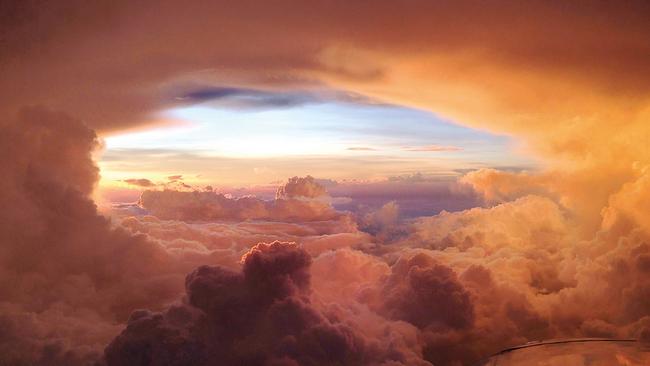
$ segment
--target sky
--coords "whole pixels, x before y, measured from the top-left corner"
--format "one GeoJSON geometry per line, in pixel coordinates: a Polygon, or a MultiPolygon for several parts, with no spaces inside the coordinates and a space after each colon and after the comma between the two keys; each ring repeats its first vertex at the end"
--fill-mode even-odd
{"type": "MultiPolygon", "coordinates": [[[[534,168],[533,158],[515,154],[517,147],[512,138],[462,126],[440,118],[429,112],[400,106],[330,100],[316,100],[309,103],[294,105],[265,105],[231,106],[209,101],[189,107],[166,110],[159,113],[176,124],[142,131],[111,135],[105,138],[105,147],[99,161],[102,173],[101,186],[121,186],[126,179],[141,178],[164,182],[167,176],[180,174],[193,183],[213,186],[269,184],[293,175],[309,175],[339,180],[375,180],[395,176],[415,174],[450,176],[459,175],[459,171],[489,167],[534,168]]],[[[266,92],[265,98],[279,98],[284,96],[266,92]]]]}
{"type": "Polygon", "coordinates": [[[499,361],[527,359],[526,365],[650,365],[650,126],[650,6],[647,2],[449,1],[147,1],[22,0],[1,2],[0,7],[0,364],[46,366],[378,365],[466,366],[499,354],[499,361]],[[532,343],[552,339],[601,339],[597,342],[554,348],[532,343]],[[527,344],[505,356],[499,351],[527,344]]]}

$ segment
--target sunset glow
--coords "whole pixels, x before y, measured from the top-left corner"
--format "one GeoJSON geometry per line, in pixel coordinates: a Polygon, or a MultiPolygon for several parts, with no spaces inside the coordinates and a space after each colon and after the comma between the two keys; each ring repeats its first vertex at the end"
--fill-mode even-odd
{"type": "Polygon", "coordinates": [[[430,113],[394,106],[382,106],[345,103],[322,102],[316,105],[290,106],[236,110],[215,106],[202,106],[170,110],[164,113],[168,120],[177,120],[179,125],[108,136],[105,140],[105,150],[99,162],[102,169],[102,186],[116,186],[119,181],[137,176],[159,181],[167,175],[180,174],[197,183],[250,185],[255,184],[267,184],[294,175],[311,175],[336,179],[375,179],[412,173],[459,175],[456,170],[490,167],[508,167],[514,169],[530,169],[535,163],[533,156],[515,156],[516,146],[512,140],[504,136],[463,127],[436,117],[430,113]],[[364,160],[372,160],[372,166],[363,165],[364,160]],[[223,169],[229,169],[224,177],[223,169]]]}
{"type": "Polygon", "coordinates": [[[650,5],[645,2],[442,1],[366,2],[342,1],[27,1],[0,4],[0,206],[0,366],[464,366],[650,366],[650,5]]]}

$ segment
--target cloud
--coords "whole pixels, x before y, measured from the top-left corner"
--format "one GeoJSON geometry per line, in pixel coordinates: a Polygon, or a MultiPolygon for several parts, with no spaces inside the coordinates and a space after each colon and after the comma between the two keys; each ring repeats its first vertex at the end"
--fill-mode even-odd
{"type": "Polygon", "coordinates": [[[569,6],[536,2],[522,9],[518,2],[507,2],[489,9],[471,2],[430,4],[414,3],[395,7],[386,1],[374,6],[343,3],[324,5],[317,2],[256,7],[245,4],[203,4],[187,7],[175,1],[166,1],[152,17],[149,4],[118,2],[107,5],[76,3],[72,5],[28,3],[10,7],[2,21],[6,47],[1,59],[8,76],[1,100],[4,112],[24,104],[49,102],[51,107],[73,111],[97,129],[114,130],[152,121],[151,113],[184,103],[168,95],[178,96],[179,88],[200,84],[194,98],[227,97],[256,89],[289,94],[296,89],[322,88],[323,84],[386,101],[423,107],[464,123],[522,135],[538,143],[538,148],[576,153],[606,142],[607,133],[594,131],[594,108],[600,108],[605,118],[619,112],[630,117],[616,135],[634,136],[629,129],[639,127],[640,114],[647,93],[647,68],[645,4],[637,1],[624,6],[573,4],[569,6]],[[578,131],[592,130],[591,141],[575,138],[578,131]],[[571,124],[565,123],[577,115],[586,116],[571,124]],[[461,24],[450,20],[461,16],[468,21],[461,24]],[[50,56],[46,63],[41,56],[45,51],[50,56]],[[306,23],[304,13],[314,14],[306,23]],[[607,55],[618,54],[615,63],[607,55]],[[201,47],[186,42],[193,38],[201,47]],[[395,19],[408,19],[408,25],[395,19]],[[112,32],[118,26],[124,33],[112,32]],[[363,19],[352,14],[367,14],[363,19]],[[289,41],[297,33],[301,37],[289,41]]]}
{"type": "Polygon", "coordinates": [[[350,147],[345,150],[354,151],[376,151],[378,150],[373,148],[367,147],[350,147]]]}
{"type": "MultiPolygon", "coordinates": [[[[624,247],[613,247],[604,239],[580,243],[576,238],[570,214],[551,199],[537,196],[526,196],[517,200],[487,208],[479,208],[418,219],[412,223],[410,235],[389,239],[386,245],[376,245],[371,237],[348,245],[343,236],[331,235],[322,236],[328,243],[325,251],[317,249],[320,240],[305,236],[293,238],[304,243],[303,250],[315,256],[311,269],[309,299],[313,306],[324,311],[334,305],[338,320],[343,319],[360,338],[373,342],[384,342],[384,335],[368,323],[389,327],[394,337],[400,337],[400,360],[410,354],[408,364],[426,361],[442,365],[469,364],[508,345],[525,343],[530,340],[560,337],[639,337],[646,327],[643,294],[648,283],[644,278],[647,247],[641,237],[628,237],[637,244],[624,247]],[[611,286],[620,287],[625,295],[613,300],[605,300],[612,290],[611,286]],[[603,304],[604,308],[587,308],[591,302],[603,304]],[[592,259],[588,261],[579,260],[585,256],[592,259]],[[624,267],[628,272],[620,278],[624,267]]],[[[189,230],[179,228],[160,230],[171,241],[189,230]]],[[[206,223],[204,233],[221,232],[216,225],[233,225],[220,223],[206,223]]],[[[245,252],[245,242],[255,239],[244,235],[240,241],[240,254],[245,252]]],[[[263,234],[265,224],[246,224],[243,234],[258,225],[263,234]]],[[[301,232],[307,224],[316,229],[317,223],[291,224],[301,232]]],[[[291,231],[274,224],[280,238],[291,231]]],[[[228,249],[233,233],[224,235],[223,247],[228,249]]],[[[154,342],[158,336],[143,337],[140,342],[154,342]]],[[[236,255],[231,255],[226,267],[233,268],[236,255]]],[[[157,348],[137,347],[138,352],[157,348]]],[[[393,206],[383,211],[394,212],[393,206]]],[[[203,238],[199,242],[211,242],[203,238]]]]}
{"type": "Polygon", "coordinates": [[[135,235],[146,235],[148,239],[162,246],[169,252],[179,257],[185,266],[196,266],[206,263],[211,263],[236,268],[239,259],[254,243],[281,240],[300,242],[304,249],[313,255],[339,248],[362,246],[372,241],[372,236],[357,230],[356,224],[348,215],[342,215],[336,219],[325,221],[288,222],[256,220],[234,221],[191,222],[164,220],[148,215],[134,216],[130,213],[116,219],[123,228],[135,235]]]}
{"type": "Polygon", "coordinates": [[[462,148],[454,146],[431,145],[426,146],[408,147],[403,147],[403,150],[407,151],[420,152],[444,152],[459,151],[463,150],[462,148]]]}
{"type": "Polygon", "coordinates": [[[352,365],[388,362],[400,365],[407,357],[393,347],[383,348],[379,344],[367,342],[353,326],[317,308],[310,299],[310,278],[309,267],[312,261],[308,254],[293,243],[275,242],[268,244],[258,244],[242,257],[243,267],[242,272],[235,272],[219,267],[201,266],[186,278],[186,295],[182,304],[174,305],[162,313],[138,311],[132,315],[126,328],[106,349],[107,365],[135,365],[171,363],[180,364],[207,365],[217,360],[230,364],[249,363],[293,365],[318,365],[328,363],[352,365]]]}
{"type": "Polygon", "coordinates": [[[328,202],[329,197],[325,188],[316,182],[312,176],[303,178],[293,177],[285,185],[278,188],[275,200],[267,201],[252,197],[231,198],[211,190],[204,191],[188,190],[182,191],[166,189],[162,191],[144,191],[138,203],[154,215],[160,218],[189,221],[201,220],[205,221],[224,220],[228,221],[253,219],[258,220],[283,221],[318,221],[335,219],[341,215],[333,209],[328,202]]]}
{"type": "Polygon", "coordinates": [[[237,109],[257,109],[280,108],[289,108],[305,104],[319,102],[313,96],[304,94],[281,92],[269,92],[251,89],[222,87],[209,87],[192,91],[176,99],[192,103],[209,102],[210,105],[221,107],[237,109]]]}
{"type": "Polygon", "coordinates": [[[392,275],[381,292],[384,298],[380,312],[386,313],[388,318],[407,321],[419,328],[447,328],[462,329],[471,327],[474,321],[473,306],[469,293],[458,280],[455,273],[449,267],[433,262],[430,257],[422,254],[405,260],[398,261],[392,268],[392,275]]]}
{"type": "MultiPolygon", "coordinates": [[[[343,364],[469,364],[502,348],[532,340],[562,337],[646,337],[648,330],[648,235],[643,211],[639,205],[646,193],[647,170],[637,169],[636,178],[610,197],[597,233],[585,238],[580,216],[549,188],[534,196],[517,187],[535,182],[546,188],[544,178],[479,171],[465,179],[479,191],[486,181],[497,180],[499,204],[401,221],[397,204],[388,204],[360,219],[331,208],[326,189],[311,177],[289,179],[272,202],[250,197],[234,199],[212,192],[146,191],[142,203],[155,215],[116,216],[113,223],[98,214],[89,197],[98,175],[90,154],[98,144],[94,132],[66,115],[34,107],[3,123],[2,147],[6,174],[0,224],[3,243],[0,253],[1,321],[9,335],[0,342],[1,360],[10,363],[82,364],[102,359],[102,349],[122,329],[104,353],[108,364],[137,364],[151,358],[159,364],[174,361],[200,364],[214,360],[319,364],[326,356],[343,364]],[[286,238],[303,244],[258,244],[286,238]],[[182,277],[190,271],[182,301],[182,277]],[[401,224],[399,235],[384,235],[401,224]]],[[[419,177],[409,184],[433,184],[419,177]]],[[[401,180],[383,183],[403,184],[401,180]]]]}
{"type": "Polygon", "coordinates": [[[530,194],[543,195],[550,195],[549,189],[544,187],[544,178],[525,172],[510,172],[493,169],[480,169],[478,170],[469,172],[460,179],[461,182],[469,185],[483,196],[486,201],[493,203],[501,203],[511,201],[530,194]]]}
{"type": "Polygon", "coordinates": [[[432,215],[443,210],[452,211],[458,211],[482,205],[483,201],[481,195],[471,188],[458,182],[456,178],[447,176],[426,175],[419,173],[390,177],[378,181],[364,182],[340,182],[337,186],[328,188],[329,192],[334,198],[333,205],[340,210],[348,210],[362,217],[380,209],[384,205],[392,201],[399,207],[401,216],[407,218],[432,215]],[[336,197],[346,197],[346,201],[340,202],[336,201],[336,197]]]}
{"type": "MultiPolygon", "coordinates": [[[[133,235],[98,214],[90,196],[99,174],[89,155],[98,144],[94,131],[68,116],[35,107],[13,117],[22,106],[43,103],[72,113],[103,133],[151,124],[157,112],[189,102],[176,99],[180,87],[200,79],[211,88],[227,85],[244,90],[271,90],[283,93],[312,88],[343,89],[387,102],[426,109],[457,122],[515,136],[545,167],[541,173],[508,174],[483,171],[468,176],[465,181],[493,205],[414,220],[409,236],[391,244],[364,242],[359,251],[322,251],[314,261],[313,288],[305,282],[307,256],[293,245],[276,251],[259,247],[243,272],[202,266],[188,278],[185,302],[158,312],[137,311],[106,353],[110,362],[132,364],[142,361],[125,357],[152,356],[160,364],[171,358],[200,365],[208,357],[315,364],[327,357],[344,364],[393,362],[450,365],[468,363],[505,346],[550,337],[619,336],[647,339],[649,333],[648,216],[643,204],[648,196],[648,87],[647,4],[505,3],[487,8],[466,2],[394,3],[310,2],[262,6],[240,2],[231,6],[214,3],[182,5],[173,1],[157,3],[153,17],[150,4],[80,2],[75,4],[15,2],[0,22],[3,33],[0,156],[4,176],[0,183],[0,288],[3,330],[0,356],[7,364],[75,364],[94,360],[134,308],[162,309],[182,292],[182,274],[207,258],[231,263],[237,260],[236,250],[208,251],[192,241],[176,240],[174,251],[142,235],[133,235]],[[336,297],[335,288],[354,295],[351,299],[336,297]],[[346,264],[359,270],[335,272],[346,264]],[[276,260],[289,266],[287,271],[272,264],[276,260]],[[195,260],[177,260],[178,251],[195,260]],[[422,312],[432,302],[437,312],[422,312]]],[[[309,181],[297,179],[284,189],[275,209],[285,220],[311,218],[346,220],[318,200],[322,191],[309,181]]],[[[155,197],[162,207],[205,207],[197,217],[220,218],[222,207],[239,219],[254,217],[264,204],[251,200],[234,203],[218,196],[182,192],[155,197]]],[[[215,98],[214,90],[195,95],[194,102],[215,98]]],[[[160,208],[161,216],[178,214],[160,208]]]]}
{"type": "MultiPolygon", "coordinates": [[[[640,205],[647,192],[646,172],[638,167],[618,172],[604,165],[603,172],[584,170],[566,180],[511,177],[517,184],[494,191],[500,205],[440,215],[415,221],[412,235],[386,246],[348,235],[313,240],[323,258],[313,286],[306,286],[305,255],[289,250],[286,258],[261,250],[247,271],[200,268],[188,283],[207,285],[205,293],[160,314],[134,312],[126,331],[107,352],[109,356],[114,348],[119,363],[122,347],[144,344],[161,357],[170,357],[170,347],[178,345],[177,357],[201,356],[205,345],[214,341],[202,334],[218,334],[225,347],[242,337],[256,357],[318,363],[325,354],[358,364],[382,359],[411,364],[424,359],[445,365],[460,361],[468,363],[501,347],[540,338],[578,336],[620,336],[641,337],[648,332],[647,218],[640,205]],[[602,224],[590,238],[577,231],[583,219],[564,198],[576,187],[605,198],[602,224]],[[223,329],[220,322],[195,321],[202,312],[219,320],[232,313],[232,322],[244,322],[244,326],[223,329]],[[614,181],[595,187],[576,184],[602,174],[614,174],[614,181]],[[327,269],[342,268],[342,264],[358,266],[359,273],[345,272],[327,279],[327,269]],[[364,253],[322,250],[343,247],[354,241],[364,253]],[[203,323],[211,332],[189,332],[190,338],[176,336],[203,323]],[[295,263],[295,272],[283,272],[272,263],[295,263]],[[229,314],[229,300],[251,305],[229,314]],[[354,295],[351,299],[336,299],[336,287],[354,295]],[[529,196],[531,183],[540,181],[538,191],[541,196],[529,196]],[[434,302],[436,312],[423,312],[427,304],[434,302]],[[368,323],[390,329],[384,334],[368,323]],[[154,343],[171,338],[180,342],[154,343]],[[313,344],[326,344],[325,352],[313,344]],[[264,281],[247,281],[248,276],[264,281]],[[227,333],[240,328],[241,334],[227,333]]],[[[157,240],[113,228],[108,220],[98,215],[89,198],[98,175],[89,153],[98,145],[93,131],[65,115],[37,108],[25,110],[19,118],[3,120],[2,163],[7,175],[2,182],[2,208],[0,224],[3,244],[0,259],[3,324],[9,336],[3,339],[1,355],[7,363],[37,363],[74,364],[94,359],[134,308],[160,309],[180,295],[183,274],[201,262],[221,261],[233,269],[245,243],[233,251],[226,232],[220,242],[204,234],[214,247],[200,246],[204,240],[179,240],[182,224],[166,233],[168,240],[157,240]]],[[[293,179],[280,191],[278,212],[307,222],[296,207],[321,208],[334,213],[327,221],[341,216],[317,199],[325,192],[311,179],[293,179]]],[[[249,357],[217,346],[212,352],[224,352],[225,357],[249,357]]],[[[182,192],[182,208],[193,192],[182,192]]],[[[136,346],[130,355],[149,351],[136,346]]],[[[195,288],[189,286],[187,296],[191,299],[195,288]]],[[[291,229],[306,230],[302,224],[291,229]]]]}
{"type": "Polygon", "coordinates": [[[289,108],[309,104],[316,104],[330,102],[337,102],[376,105],[383,105],[378,101],[374,101],[369,98],[354,93],[331,90],[322,90],[284,91],[231,87],[222,87],[209,86],[201,88],[194,88],[174,99],[188,103],[206,103],[212,106],[235,109],[266,109],[289,108]]]}
{"type": "Polygon", "coordinates": [[[394,201],[390,201],[382,206],[378,209],[367,213],[357,218],[360,230],[372,234],[375,238],[375,240],[382,242],[394,242],[398,236],[406,234],[407,231],[403,228],[404,221],[400,219],[400,209],[398,204],[394,201]]]}
{"type": "MultiPolygon", "coordinates": [[[[349,216],[338,214],[324,202],[313,203],[309,197],[318,199],[324,191],[313,179],[292,179],[273,209],[290,220],[295,216],[302,218],[301,212],[328,212],[328,219],[296,223],[259,221],[254,222],[190,224],[178,221],[163,221],[154,217],[116,217],[114,222],[98,214],[90,196],[99,172],[91,159],[91,151],[99,145],[94,132],[68,116],[41,108],[25,109],[16,119],[5,119],[2,123],[4,134],[0,137],[1,161],[6,170],[1,185],[4,193],[0,198],[5,208],[0,212],[0,241],[0,294],[2,298],[0,317],[6,336],[0,340],[0,361],[11,364],[51,364],[80,365],[94,362],[102,357],[102,351],[110,339],[115,336],[132,311],[139,308],[161,309],[180,296],[184,274],[205,263],[220,264],[238,270],[240,256],[259,240],[293,237],[304,241],[306,250],[292,249],[288,251],[302,258],[291,281],[308,293],[307,275],[303,268],[309,257],[332,249],[363,244],[369,240],[368,235],[357,231],[356,225],[349,216]]],[[[247,277],[272,281],[267,275],[283,267],[271,268],[279,258],[259,245],[260,254],[251,253],[245,261],[270,260],[265,264],[243,266],[247,277]]],[[[332,335],[335,349],[338,344],[338,330],[347,326],[316,313],[313,333],[305,334],[306,338],[332,335]]],[[[272,291],[280,286],[284,275],[280,273],[265,289],[272,291]]],[[[303,305],[308,308],[304,315],[309,320],[314,313],[306,303],[297,302],[298,313],[303,305]]],[[[281,316],[292,318],[293,301],[288,299],[289,313],[281,316]]],[[[314,341],[305,346],[305,354],[310,354],[314,341]]],[[[284,290],[293,297],[294,288],[288,285],[284,290]]],[[[268,294],[273,298],[285,294],[268,294]]]]}
{"type": "MultiPolygon", "coordinates": [[[[499,343],[523,343],[522,339],[541,339],[575,337],[641,337],[648,311],[640,297],[647,290],[648,282],[643,277],[644,259],[641,259],[648,249],[645,243],[646,234],[630,228],[629,222],[617,224],[600,231],[596,236],[587,240],[580,239],[581,232],[576,229],[575,217],[551,199],[537,196],[525,196],[514,201],[487,208],[479,208],[453,213],[444,212],[434,217],[418,219],[413,224],[412,237],[401,240],[403,246],[430,248],[414,251],[412,255],[425,253],[453,269],[466,290],[470,291],[476,319],[473,326],[454,335],[464,341],[463,352],[485,354],[499,343]],[[603,304],[600,308],[589,307],[594,303],[603,304]],[[614,299],[612,293],[621,294],[614,299]]],[[[403,257],[405,252],[392,254],[403,257]]]]}
{"type": "Polygon", "coordinates": [[[81,364],[100,355],[106,341],[116,333],[116,323],[125,320],[133,307],[154,307],[177,296],[182,277],[174,277],[176,268],[165,250],[142,236],[133,236],[118,228],[113,228],[109,220],[97,213],[95,205],[89,198],[98,176],[98,170],[91,159],[91,152],[99,145],[95,133],[80,122],[64,114],[35,107],[25,109],[16,117],[3,119],[0,140],[0,161],[5,175],[0,185],[0,203],[3,208],[0,212],[0,277],[1,317],[5,334],[0,343],[0,363],[17,364],[81,364]]]}
{"type": "Polygon", "coordinates": [[[141,178],[143,179],[127,179],[123,180],[125,183],[136,186],[148,188],[149,187],[153,187],[157,185],[151,181],[152,180],[141,178]]]}
{"type": "Polygon", "coordinates": [[[290,178],[288,182],[283,186],[279,188],[276,194],[276,199],[307,198],[316,198],[328,195],[326,189],[311,176],[305,177],[296,177],[290,178]]]}

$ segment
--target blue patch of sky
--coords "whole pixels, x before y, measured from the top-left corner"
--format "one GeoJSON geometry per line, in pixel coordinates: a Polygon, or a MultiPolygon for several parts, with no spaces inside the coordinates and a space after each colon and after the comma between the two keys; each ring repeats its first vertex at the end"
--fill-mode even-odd
{"type": "Polygon", "coordinates": [[[157,148],[204,151],[226,156],[340,155],[364,154],[397,155],[411,157],[422,157],[428,154],[440,154],[472,161],[504,165],[519,165],[528,163],[525,159],[513,157],[511,138],[461,126],[442,119],[430,112],[390,105],[378,105],[340,101],[323,101],[316,103],[306,103],[284,108],[233,108],[207,103],[165,111],[166,117],[191,123],[182,125],[111,137],[107,139],[107,148],[157,148]],[[411,152],[403,149],[430,145],[453,146],[463,149],[459,151],[433,152],[411,152]],[[351,151],[346,148],[372,148],[376,151],[351,151]]]}

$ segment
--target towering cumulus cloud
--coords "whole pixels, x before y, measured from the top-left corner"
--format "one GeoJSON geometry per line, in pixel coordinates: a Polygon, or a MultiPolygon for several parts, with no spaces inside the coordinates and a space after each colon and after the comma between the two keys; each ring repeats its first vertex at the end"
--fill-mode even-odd
{"type": "Polygon", "coordinates": [[[275,242],[255,245],[242,259],[244,268],[240,274],[220,267],[201,266],[186,277],[186,295],[181,303],[171,307],[163,313],[140,311],[133,313],[125,330],[106,348],[106,359],[109,366],[165,365],[233,365],[240,364],[263,365],[321,365],[402,364],[408,357],[395,349],[381,347],[376,342],[367,342],[359,331],[335,314],[321,311],[310,302],[310,255],[293,243],[275,242]]]}
{"type": "Polygon", "coordinates": [[[2,120],[0,139],[0,164],[3,168],[3,177],[0,183],[0,282],[0,321],[3,330],[0,339],[0,363],[8,365],[71,364],[96,358],[105,343],[115,332],[115,324],[128,317],[134,306],[157,306],[162,299],[176,297],[175,281],[170,277],[160,280],[158,268],[168,265],[168,255],[142,236],[133,236],[120,229],[112,229],[108,220],[98,214],[89,196],[98,177],[98,170],[91,160],[91,152],[98,144],[94,132],[70,117],[41,108],[22,109],[18,117],[2,120]]]}

